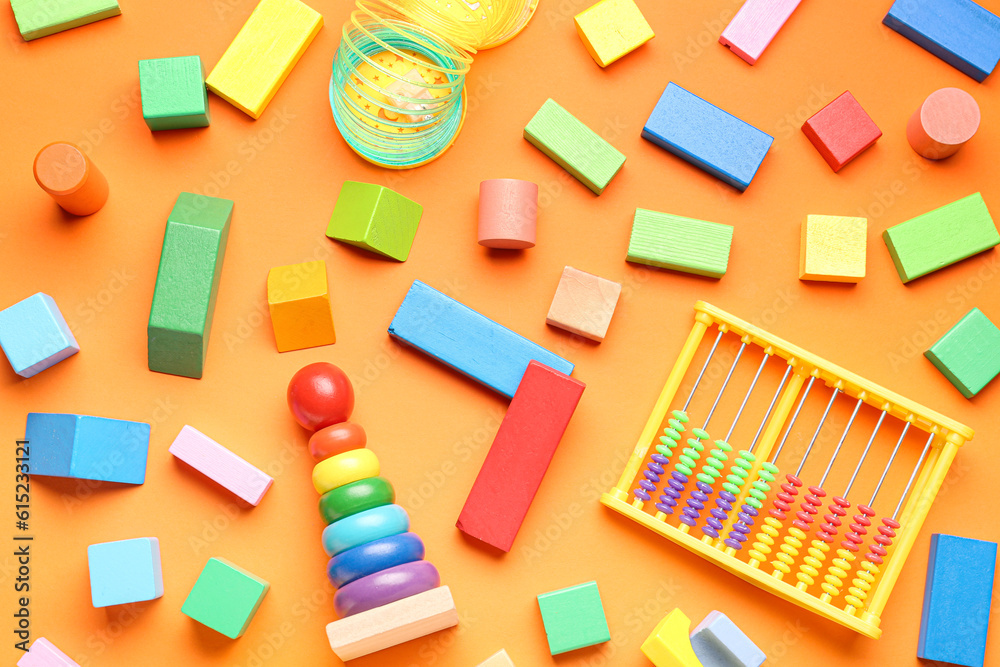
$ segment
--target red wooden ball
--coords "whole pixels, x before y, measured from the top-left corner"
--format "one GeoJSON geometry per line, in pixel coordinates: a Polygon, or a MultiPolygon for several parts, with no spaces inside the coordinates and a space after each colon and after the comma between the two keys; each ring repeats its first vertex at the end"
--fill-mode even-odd
{"type": "Polygon", "coordinates": [[[351,450],[365,448],[367,439],[364,429],[358,424],[351,422],[342,422],[324,428],[314,433],[309,440],[309,450],[312,456],[318,460],[322,460],[351,450]]]}
{"type": "Polygon", "coordinates": [[[355,399],[352,385],[348,377],[339,367],[325,361],[308,365],[297,371],[290,381],[287,392],[287,401],[290,409],[297,422],[305,428],[315,431],[347,420],[353,411],[355,399]]]}

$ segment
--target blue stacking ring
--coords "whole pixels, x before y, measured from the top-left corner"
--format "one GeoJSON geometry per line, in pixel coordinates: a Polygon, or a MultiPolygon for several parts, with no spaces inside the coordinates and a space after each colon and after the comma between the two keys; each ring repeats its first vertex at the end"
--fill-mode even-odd
{"type": "Polygon", "coordinates": [[[327,555],[332,557],[340,553],[369,542],[409,531],[409,518],[405,510],[396,504],[377,507],[345,518],[328,525],[323,531],[322,542],[327,555]]]}
{"type": "Polygon", "coordinates": [[[338,588],[358,579],[395,566],[423,559],[425,551],[422,541],[417,535],[411,532],[406,532],[370,542],[339,553],[329,561],[327,571],[331,583],[338,588]]]}

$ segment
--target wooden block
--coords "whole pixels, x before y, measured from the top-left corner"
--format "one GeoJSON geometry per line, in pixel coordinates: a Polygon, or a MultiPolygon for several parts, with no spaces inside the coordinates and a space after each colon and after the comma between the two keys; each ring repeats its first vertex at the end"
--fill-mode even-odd
{"type": "Polygon", "coordinates": [[[808,215],[802,226],[800,253],[799,276],[800,280],[858,283],[866,275],[867,218],[835,216],[808,215]]]}
{"type": "Polygon", "coordinates": [[[734,228],[731,226],[642,209],[636,209],[628,250],[627,261],[721,279],[727,269],[734,228]]]}
{"type": "Polygon", "coordinates": [[[603,341],[612,318],[621,292],[621,284],[566,266],[563,271],[546,319],[547,324],[558,327],[595,341],[603,341]]]}
{"type": "Polygon", "coordinates": [[[942,88],[930,94],[909,119],[906,130],[907,138],[912,148],[923,157],[930,159],[943,159],[955,154],[967,142],[974,136],[979,127],[981,118],[980,109],[974,98],[964,91],[956,88],[942,88]]]}
{"type": "Polygon", "coordinates": [[[23,39],[28,41],[122,14],[117,0],[10,0],[14,16],[23,39]]]}
{"type": "Polygon", "coordinates": [[[28,378],[79,352],[80,347],[54,300],[49,295],[39,292],[0,311],[0,345],[13,369],[21,377],[28,378]]]}
{"type": "Polygon", "coordinates": [[[568,375],[573,372],[573,364],[480,314],[420,281],[414,281],[387,331],[398,340],[423,352],[507,397],[513,396],[531,359],[568,375]]]}
{"type": "Polygon", "coordinates": [[[524,138],[553,160],[596,194],[600,195],[625,163],[625,156],[597,134],[552,100],[548,98],[524,129],[524,138]]]}
{"type": "Polygon", "coordinates": [[[589,582],[539,595],[537,599],[547,638],[551,655],[555,655],[609,641],[610,635],[596,581],[589,582]]]}
{"type": "Polygon", "coordinates": [[[257,506],[274,481],[271,477],[242,458],[192,427],[185,425],[173,442],[168,450],[172,455],[200,472],[253,506],[257,506]]]}
{"type": "Polygon", "coordinates": [[[92,601],[94,608],[152,600],[160,597],[164,594],[159,543],[157,537],[130,539],[89,545],[87,552],[92,601]]]}
{"type": "Polygon", "coordinates": [[[592,6],[575,16],[574,20],[577,31],[588,52],[601,67],[605,67],[646,43],[655,36],[653,31],[633,0],[601,0],[592,6]]]}
{"type": "Polygon", "coordinates": [[[521,249],[533,247],[536,241],[536,228],[538,205],[538,186],[532,182],[515,179],[493,179],[480,182],[480,188],[478,222],[478,243],[486,247],[506,249],[521,249]]]}
{"type": "Polygon", "coordinates": [[[442,586],[380,607],[356,614],[328,624],[326,629],[331,648],[340,660],[347,661],[457,625],[459,620],[457,610],[449,588],[442,586]]]}
{"type": "Polygon", "coordinates": [[[226,51],[208,76],[206,84],[209,89],[255,119],[259,118],[268,104],[323,25],[323,16],[297,0],[261,0],[226,51]]]}
{"type": "Polygon", "coordinates": [[[690,638],[692,649],[702,664],[711,667],[759,667],[766,659],[766,655],[726,616],[718,611],[712,611],[691,633],[690,638]]]}
{"type": "Polygon", "coordinates": [[[155,131],[209,126],[210,121],[203,66],[200,56],[184,56],[178,57],[142,60],[138,63],[143,118],[150,129],[155,131]]]}
{"type": "Polygon", "coordinates": [[[1000,244],[1000,235],[979,192],[886,229],[882,235],[901,280],[905,283],[950,265],[1000,244]]]}
{"type": "Polygon", "coordinates": [[[229,200],[181,192],[167,221],[148,326],[148,362],[149,370],[194,378],[202,377],[234,202],[229,200]]]}
{"type": "Polygon", "coordinates": [[[352,181],[344,181],[326,232],[328,237],[401,261],[407,260],[422,214],[421,205],[383,186],[352,181]]]}
{"type": "Polygon", "coordinates": [[[583,383],[535,361],[530,361],[475,481],[456,524],[461,531],[506,552],[510,549],[585,388],[583,383]]]}
{"type": "Polygon", "coordinates": [[[971,667],[984,667],[997,552],[997,543],[941,534],[932,534],[917,651],[918,658],[971,667]]]}
{"type": "Polygon", "coordinates": [[[505,650],[506,649],[502,649],[491,656],[485,661],[479,664],[477,667],[516,667],[505,650]]]}
{"type": "Polygon", "coordinates": [[[273,268],[268,272],[267,289],[269,310],[278,351],[282,352],[332,344],[337,341],[330,304],[326,265],[324,261],[314,261],[273,268]]]}
{"type": "Polygon", "coordinates": [[[730,49],[749,64],[754,65],[775,36],[798,6],[802,0],[747,0],[721,34],[719,42],[730,49]]]}
{"type": "Polygon", "coordinates": [[[17,662],[17,667],[81,667],[78,663],[73,660],[44,637],[37,637],[26,652],[17,662]]]}
{"type": "Polygon", "coordinates": [[[210,558],[182,606],[182,613],[228,637],[235,639],[243,635],[269,589],[269,582],[222,558],[210,558]]]}
{"type": "Polygon", "coordinates": [[[656,104],[643,129],[642,136],[646,139],[742,191],[747,188],[758,170],[773,141],[773,137],[682,88],[671,81],[656,104]]]}
{"type": "Polygon", "coordinates": [[[31,475],[65,477],[130,484],[144,484],[151,426],[145,423],[72,414],[28,413],[25,435],[31,446],[31,475]]]}
{"type": "Polygon", "coordinates": [[[807,120],[802,127],[803,132],[834,171],[838,172],[841,168],[875,143],[883,134],[849,91],[846,91],[807,120]]]}
{"type": "Polygon", "coordinates": [[[644,655],[657,667],[711,667],[703,665],[694,653],[689,636],[691,620],[677,607],[661,620],[640,647],[644,655]]]}
{"type": "Polygon", "coordinates": [[[76,145],[65,142],[56,142],[43,147],[36,156],[33,166],[34,177],[39,186],[52,197],[59,206],[69,213],[80,216],[90,215],[101,209],[106,202],[109,194],[108,182],[103,174],[76,145]]]}
{"type": "Polygon", "coordinates": [[[1000,61],[1000,17],[970,0],[896,0],[883,20],[884,24],[931,53],[979,82],[983,82],[1000,61]]]}
{"type": "Polygon", "coordinates": [[[967,398],[972,398],[1000,373],[1000,330],[979,308],[973,308],[929,349],[924,354],[934,365],[967,398]]]}

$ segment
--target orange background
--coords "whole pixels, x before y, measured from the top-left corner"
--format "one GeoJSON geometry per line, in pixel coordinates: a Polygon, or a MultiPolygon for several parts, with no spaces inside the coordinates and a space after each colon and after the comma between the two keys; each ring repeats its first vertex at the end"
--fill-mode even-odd
{"type": "MultiPolygon", "coordinates": [[[[258,122],[211,95],[211,128],[151,133],[141,119],[136,61],[145,58],[200,54],[210,70],[254,7],[253,0],[176,1],[123,3],[123,16],[28,43],[22,42],[9,9],[0,11],[0,136],[4,213],[0,221],[0,307],[42,290],[53,296],[76,333],[83,352],[27,381],[0,363],[2,437],[10,453],[30,411],[74,412],[153,423],[146,483],[135,488],[42,478],[32,479],[31,634],[48,637],[82,665],[334,665],[323,627],[334,618],[304,432],[284,407],[285,384],[297,368],[320,359],[337,363],[355,379],[358,421],[460,607],[460,627],[356,661],[356,665],[472,666],[504,646],[518,665],[647,665],[637,647],[662,615],[678,605],[696,622],[714,608],[728,614],[769,656],[770,665],[919,664],[915,657],[929,536],[936,531],[997,541],[1000,529],[994,513],[1000,429],[1000,381],[967,401],[920,354],[974,305],[1000,323],[1000,258],[995,249],[911,284],[901,285],[879,235],[885,228],[979,190],[1000,216],[998,73],[981,85],[879,24],[891,2],[804,2],[754,68],[716,43],[739,1],[638,1],[657,37],[604,71],[587,56],[571,20],[590,0],[543,0],[529,28],[510,43],[477,57],[467,81],[470,106],[463,133],[444,157],[415,171],[396,173],[374,168],[350,152],[331,120],[326,84],[349,3],[313,0],[327,23],[258,122]],[[694,300],[702,298],[824,357],[975,428],[978,435],[960,454],[883,615],[884,638],[872,641],[759,591],[601,506],[596,499],[615,482],[691,324],[694,300]],[[423,280],[577,364],[575,376],[589,385],[511,553],[501,558],[463,538],[453,525],[506,408],[504,399],[389,339],[386,328],[413,279],[423,280]],[[236,201],[205,375],[201,381],[154,373],[146,369],[146,326],[166,217],[180,191],[214,194],[236,201]],[[641,125],[670,79],[775,136],[774,145],[746,194],[739,193],[640,138],[641,125]],[[634,208],[639,206],[736,226],[729,272],[719,282],[624,262],[634,208]],[[325,238],[324,228],[344,179],[383,183],[424,205],[423,218],[408,262],[388,262],[325,238]],[[313,259],[327,260],[338,340],[335,346],[277,354],[263,288],[268,268],[313,259]],[[625,153],[629,160],[602,196],[596,197],[521,138],[523,125],[550,96],[625,153]],[[105,610],[90,606],[86,545],[140,536],[160,538],[166,594],[157,601],[105,610]],[[179,613],[182,602],[208,557],[224,556],[273,583],[246,636],[232,642],[179,613]],[[798,281],[799,225],[811,213],[869,217],[868,275],[857,287],[798,281]],[[494,177],[528,178],[541,186],[538,246],[525,252],[492,252],[475,244],[478,183],[494,177]],[[38,148],[56,139],[78,142],[107,176],[112,194],[103,211],[84,219],[66,217],[32,180],[31,163],[38,148]],[[973,93],[984,115],[980,133],[958,155],[939,164],[922,160],[905,142],[905,121],[928,93],[948,85],[973,93]],[[191,424],[272,474],[276,482],[259,507],[250,509],[171,458],[166,449],[184,424],[191,424]],[[546,326],[544,315],[566,264],[621,282],[625,288],[606,341],[598,346],[546,326]],[[550,659],[534,596],[593,579],[600,585],[612,642],[550,659]],[[803,120],[848,88],[885,132],[879,143],[835,175],[799,130],[803,120]]],[[[15,604],[13,546],[0,556],[3,604],[15,604]]],[[[987,663],[998,664],[1000,623],[993,622],[987,663]]],[[[12,504],[13,457],[2,476],[4,501],[12,504]]],[[[4,654],[17,658],[5,628],[4,654]]],[[[0,534],[15,533],[10,511],[0,534]]],[[[892,440],[878,441],[882,462],[892,440]]],[[[883,501],[894,505],[899,484],[883,501]]]]}

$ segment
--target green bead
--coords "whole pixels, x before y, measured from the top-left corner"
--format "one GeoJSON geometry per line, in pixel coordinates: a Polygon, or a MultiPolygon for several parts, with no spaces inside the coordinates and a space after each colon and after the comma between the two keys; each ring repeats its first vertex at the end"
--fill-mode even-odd
{"type": "Polygon", "coordinates": [[[395,498],[394,490],[390,482],[383,477],[369,477],[333,489],[322,495],[319,502],[319,512],[324,521],[329,524],[349,516],[377,507],[394,503],[395,498]]]}
{"type": "Polygon", "coordinates": [[[683,423],[687,423],[689,420],[687,413],[683,411],[676,410],[671,412],[674,418],[683,423]]]}
{"type": "Polygon", "coordinates": [[[692,433],[698,438],[702,440],[706,440],[710,438],[710,436],[705,430],[698,428],[694,428],[696,429],[692,429],[692,433]]]}

